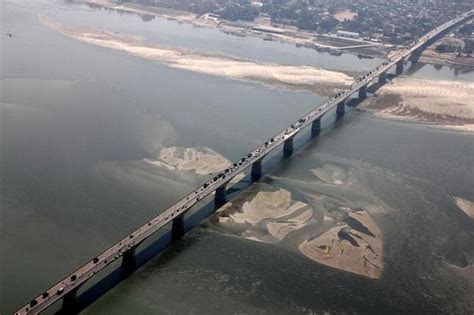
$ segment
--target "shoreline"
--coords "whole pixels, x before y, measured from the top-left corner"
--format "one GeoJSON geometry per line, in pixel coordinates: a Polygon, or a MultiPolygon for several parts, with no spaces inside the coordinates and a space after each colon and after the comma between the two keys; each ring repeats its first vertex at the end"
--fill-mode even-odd
{"type": "Polygon", "coordinates": [[[414,77],[401,76],[396,78],[391,82],[383,86],[376,92],[375,97],[370,97],[359,105],[359,110],[368,111],[378,117],[394,120],[411,122],[431,126],[436,128],[462,132],[474,133],[474,104],[471,102],[474,97],[474,83],[461,81],[432,80],[414,77]]]}
{"type": "MultiPolygon", "coordinates": [[[[85,4],[93,7],[97,7],[140,15],[144,17],[148,16],[153,17],[164,18],[175,21],[179,23],[188,23],[198,27],[205,27],[218,29],[224,33],[240,37],[244,37],[248,36],[257,37],[267,41],[278,41],[294,45],[297,47],[311,48],[319,52],[325,52],[337,56],[346,53],[359,56],[357,58],[373,58],[375,57],[384,58],[395,51],[393,45],[368,41],[367,40],[346,38],[328,34],[317,34],[300,30],[295,30],[287,26],[281,26],[285,32],[277,34],[259,31],[254,29],[256,27],[267,27],[272,28],[276,26],[272,25],[260,25],[249,22],[234,22],[214,17],[209,14],[200,15],[190,12],[156,6],[150,6],[132,3],[118,4],[114,3],[109,0],[86,0],[85,4]]],[[[458,57],[451,53],[437,53],[432,46],[424,51],[420,58],[421,62],[428,64],[450,66],[470,69],[474,67],[474,57],[458,57]]]]}
{"type": "MultiPolygon", "coordinates": [[[[298,92],[305,91],[321,96],[330,96],[336,89],[345,88],[353,82],[353,77],[347,73],[306,66],[290,66],[275,64],[269,64],[223,55],[215,55],[190,51],[185,49],[167,48],[147,44],[132,36],[118,35],[103,31],[91,31],[79,29],[68,28],[53,22],[43,17],[39,17],[42,23],[71,38],[93,45],[126,52],[131,55],[140,58],[163,64],[169,67],[214,76],[243,81],[259,83],[268,87],[283,90],[298,92]]],[[[369,98],[357,108],[372,113],[376,116],[386,119],[417,123],[451,131],[474,133],[474,110],[465,99],[474,97],[473,89],[469,83],[461,89],[457,81],[449,82],[448,86],[428,89],[427,86],[432,86],[445,81],[439,81],[415,78],[401,77],[388,84],[384,85],[374,98],[369,98]],[[441,101],[431,98],[438,95],[441,101]],[[407,103],[403,98],[408,95],[407,103]],[[417,81],[423,83],[420,88],[417,81]],[[460,94],[465,98],[459,99],[460,94]],[[400,87],[399,82],[404,82],[400,87]]]]}
{"type": "Polygon", "coordinates": [[[354,77],[343,72],[308,66],[283,65],[272,63],[262,63],[246,59],[241,59],[226,55],[202,53],[187,49],[164,47],[144,43],[132,36],[120,35],[103,31],[94,31],[65,27],[46,18],[40,17],[41,22],[64,35],[83,42],[92,45],[125,52],[133,56],[154,62],[158,62],[169,67],[214,76],[243,81],[259,83],[269,87],[292,91],[305,91],[321,95],[331,95],[335,89],[345,88],[353,82],[354,77]]]}
{"type": "Polygon", "coordinates": [[[455,203],[458,207],[460,209],[468,216],[472,219],[474,219],[474,202],[469,200],[458,197],[453,197],[453,199],[455,203]]]}
{"type": "MultiPolygon", "coordinates": [[[[294,45],[297,47],[302,47],[314,49],[319,52],[325,52],[337,56],[346,53],[356,55],[360,58],[375,57],[384,58],[394,52],[394,46],[389,44],[371,42],[366,40],[346,38],[328,34],[315,34],[310,32],[299,30],[294,30],[286,26],[282,26],[283,31],[288,29],[288,33],[286,32],[280,34],[257,31],[253,27],[274,27],[274,25],[259,25],[248,22],[234,22],[212,17],[208,14],[200,15],[190,12],[156,6],[150,6],[132,3],[118,4],[114,3],[109,0],[86,0],[85,4],[93,7],[97,7],[146,16],[164,18],[182,23],[188,23],[198,27],[202,27],[215,28],[227,34],[242,37],[250,36],[260,38],[269,41],[278,41],[294,45]]],[[[431,45],[420,57],[420,61],[427,64],[457,67],[469,69],[474,67],[474,57],[458,57],[453,53],[437,53],[431,45]]]]}
{"type": "Polygon", "coordinates": [[[241,237],[247,240],[288,247],[314,262],[334,269],[376,280],[380,278],[383,272],[383,246],[382,233],[376,222],[366,210],[341,207],[327,211],[321,211],[310,202],[296,199],[289,190],[283,188],[266,190],[263,186],[259,186],[264,189],[254,188],[245,195],[227,203],[210,218],[209,223],[225,233],[241,237]]]}
{"type": "Polygon", "coordinates": [[[407,116],[401,116],[391,115],[378,111],[374,109],[357,107],[360,112],[368,113],[372,115],[377,118],[394,122],[399,122],[409,124],[414,124],[435,129],[446,131],[450,131],[460,133],[474,134],[474,124],[464,124],[452,125],[444,123],[438,122],[428,121],[424,121],[413,119],[407,116]]]}
{"type": "Polygon", "coordinates": [[[430,64],[435,65],[456,67],[470,69],[474,68],[474,57],[457,57],[455,53],[439,53],[435,51],[432,47],[427,48],[421,55],[419,61],[426,64],[430,64]]]}
{"type": "Polygon", "coordinates": [[[289,31],[279,34],[259,31],[254,29],[254,27],[275,27],[272,25],[255,25],[250,22],[234,22],[212,17],[208,14],[198,15],[191,12],[183,11],[155,6],[149,6],[129,3],[121,4],[114,3],[109,0],[86,0],[85,4],[95,7],[99,7],[107,9],[147,16],[162,18],[175,21],[179,23],[188,23],[198,27],[204,27],[215,28],[227,34],[242,37],[250,36],[260,38],[267,41],[278,41],[294,45],[298,47],[312,48],[320,52],[326,52],[330,54],[337,55],[345,53],[361,56],[369,55],[373,57],[385,57],[389,51],[392,45],[340,37],[312,33],[300,30],[296,31],[287,27],[282,29],[289,31]]]}
{"type": "Polygon", "coordinates": [[[400,116],[390,115],[384,114],[372,109],[362,108],[358,108],[361,112],[365,112],[371,114],[377,118],[394,122],[400,122],[408,124],[414,124],[435,129],[446,131],[450,131],[458,133],[474,134],[474,124],[468,124],[452,125],[432,122],[426,121],[421,121],[400,116]]]}

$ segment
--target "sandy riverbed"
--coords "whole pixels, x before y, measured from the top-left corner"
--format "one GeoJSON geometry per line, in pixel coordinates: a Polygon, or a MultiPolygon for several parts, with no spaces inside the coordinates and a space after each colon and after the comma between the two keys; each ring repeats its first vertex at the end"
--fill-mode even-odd
{"type": "Polygon", "coordinates": [[[342,170],[342,169],[332,165],[324,165],[324,166],[316,169],[312,169],[311,171],[317,178],[326,183],[338,185],[347,184],[348,176],[348,174],[342,170]]]}
{"type": "Polygon", "coordinates": [[[181,171],[192,171],[198,174],[203,175],[213,174],[222,171],[231,165],[231,162],[218,153],[208,148],[193,148],[173,147],[169,147],[161,150],[159,157],[157,160],[146,159],[145,161],[152,164],[172,170],[181,171]]]}
{"type": "Polygon", "coordinates": [[[299,248],[302,253],[313,260],[331,267],[347,271],[374,279],[380,278],[383,269],[382,264],[382,243],[380,239],[368,236],[351,229],[346,225],[342,225],[331,229],[316,239],[309,240],[302,243],[299,248]],[[355,239],[355,246],[346,240],[341,240],[339,234],[344,233],[355,239]]]}
{"type": "Polygon", "coordinates": [[[465,45],[463,41],[459,38],[453,37],[449,34],[440,39],[423,51],[420,57],[420,61],[424,63],[443,65],[454,66],[470,67],[474,67],[474,58],[471,56],[458,56],[458,53],[454,52],[447,52],[441,53],[436,51],[436,47],[441,44],[446,44],[461,47],[465,45]]]}
{"type": "MultiPolygon", "coordinates": [[[[213,175],[219,173],[227,168],[233,163],[217,152],[207,147],[190,148],[178,147],[168,147],[162,149],[157,159],[145,159],[144,161],[148,164],[169,170],[174,172],[181,171],[193,173],[200,175],[213,175]]],[[[230,183],[236,183],[246,176],[243,174],[239,174],[230,180],[230,183]]]]}
{"type": "Polygon", "coordinates": [[[474,117],[474,82],[433,80],[410,77],[397,77],[393,82],[382,87],[378,92],[378,97],[370,98],[359,107],[369,109],[383,117],[410,120],[419,122],[430,123],[442,126],[446,126],[459,131],[473,131],[474,117]]]}
{"type": "Polygon", "coordinates": [[[212,219],[217,222],[222,226],[245,238],[257,241],[269,243],[274,243],[283,239],[290,233],[301,228],[312,216],[312,212],[306,203],[292,200],[290,192],[284,189],[280,189],[276,191],[261,191],[248,200],[242,199],[230,202],[223,206],[212,219]]]}
{"type": "Polygon", "coordinates": [[[419,60],[421,62],[429,64],[453,66],[474,67],[474,57],[459,56],[455,53],[440,53],[436,52],[433,48],[429,48],[423,52],[419,60]]]}
{"type": "MultiPolygon", "coordinates": [[[[219,19],[207,18],[206,15],[199,15],[189,12],[161,7],[159,6],[143,5],[132,3],[117,4],[109,0],[87,0],[86,3],[92,6],[101,7],[122,12],[134,13],[143,16],[149,16],[166,18],[180,22],[189,23],[199,27],[209,27],[220,28],[224,31],[234,29],[239,33],[243,32],[247,35],[255,36],[263,38],[268,37],[268,33],[253,31],[249,31],[248,26],[238,27],[229,25],[228,21],[219,19]]],[[[342,47],[339,45],[333,46],[316,39],[311,32],[307,32],[299,30],[296,35],[278,34],[272,34],[272,39],[298,45],[303,45],[308,44],[315,45],[321,48],[326,48],[337,49],[342,47]]],[[[335,13],[335,19],[346,19],[351,20],[358,14],[348,10],[335,13]]],[[[386,53],[386,46],[374,44],[373,50],[364,49],[364,53],[373,53],[377,55],[386,53]]],[[[347,52],[355,53],[359,51],[353,49],[347,52]]],[[[353,44],[348,45],[353,47],[353,44]]]]}
{"type": "Polygon", "coordinates": [[[124,51],[132,55],[149,60],[163,63],[170,67],[216,76],[240,80],[256,81],[269,85],[292,89],[304,89],[313,91],[330,93],[333,89],[346,87],[352,83],[353,78],[343,73],[306,66],[296,66],[262,63],[221,55],[215,55],[192,52],[185,49],[160,47],[155,45],[148,45],[133,37],[112,33],[68,28],[53,22],[45,18],[41,18],[43,22],[58,31],[68,36],[87,43],[116,50],[124,51]]]}
{"type": "Polygon", "coordinates": [[[318,209],[303,201],[295,200],[290,191],[281,188],[275,191],[262,190],[262,186],[239,197],[223,206],[211,219],[217,227],[222,228],[227,232],[255,241],[276,244],[283,243],[310,259],[324,265],[375,279],[380,278],[383,268],[382,241],[381,232],[376,223],[366,210],[341,207],[329,209],[323,213],[319,213],[318,209]]]}
{"type": "Polygon", "coordinates": [[[462,198],[456,197],[454,197],[454,200],[459,208],[470,217],[474,219],[474,202],[462,198]]]}
{"type": "MultiPolygon", "coordinates": [[[[43,22],[63,34],[90,44],[123,51],[138,57],[165,64],[170,67],[216,76],[240,80],[248,80],[280,88],[308,90],[320,95],[330,95],[334,93],[334,89],[346,87],[352,83],[353,78],[346,74],[340,72],[305,66],[296,66],[262,63],[249,60],[239,59],[228,56],[199,53],[183,49],[159,47],[145,44],[137,38],[112,33],[68,28],[42,17],[43,22]]],[[[474,131],[474,82],[448,81],[422,79],[413,77],[398,77],[390,84],[385,85],[378,91],[379,97],[369,99],[359,107],[372,110],[377,114],[383,117],[408,120],[434,124],[458,131],[474,131]]]]}

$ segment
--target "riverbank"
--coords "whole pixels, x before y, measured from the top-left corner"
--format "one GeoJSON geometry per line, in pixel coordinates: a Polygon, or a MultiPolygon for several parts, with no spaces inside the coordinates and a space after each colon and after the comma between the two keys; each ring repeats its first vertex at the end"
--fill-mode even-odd
{"type": "Polygon", "coordinates": [[[164,64],[170,67],[205,74],[239,80],[258,82],[273,87],[294,90],[305,90],[321,95],[331,95],[335,89],[347,88],[353,81],[353,77],[345,73],[306,66],[293,66],[258,62],[219,54],[200,53],[189,50],[177,48],[162,47],[145,43],[136,37],[102,31],[68,28],[43,17],[41,21],[48,26],[65,35],[89,44],[126,52],[137,57],[164,64]]]}
{"type": "MultiPolygon", "coordinates": [[[[274,88],[301,91],[309,91],[322,96],[329,96],[334,94],[336,90],[348,87],[354,80],[352,76],[347,73],[306,66],[293,66],[270,63],[266,63],[219,54],[193,51],[188,49],[165,47],[150,44],[137,37],[103,31],[69,28],[45,18],[40,18],[43,23],[65,35],[92,45],[123,51],[137,57],[164,64],[170,67],[204,74],[238,80],[257,82],[274,88]]],[[[430,124],[452,130],[474,132],[474,109],[471,101],[474,97],[474,84],[469,82],[429,80],[402,76],[383,86],[377,93],[377,97],[370,98],[361,104],[359,108],[369,110],[382,117],[386,118],[412,121],[430,124]]]]}
{"type": "Polygon", "coordinates": [[[454,197],[454,200],[457,206],[467,215],[471,218],[474,219],[474,202],[458,197],[454,197]]]}
{"type": "Polygon", "coordinates": [[[169,147],[161,150],[160,154],[157,160],[146,159],[147,162],[157,166],[164,167],[171,170],[178,171],[192,171],[200,175],[209,175],[220,172],[230,166],[232,163],[224,157],[216,152],[208,148],[197,148],[169,147]]]}
{"type": "Polygon", "coordinates": [[[350,211],[345,220],[348,224],[338,225],[330,229],[321,235],[312,236],[298,246],[299,250],[307,257],[319,263],[338,269],[347,271],[374,279],[378,279],[382,275],[383,267],[383,257],[381,233],[375,222],[366,211],[350,211]]]}
{"type": "Polygon", "coordinates": [[[453,33],[449,33],[438,40],[433,44],[423,51],[420,57],[420,61],[424,63],[439,65],[455,66],[455,67],[471,69],[474,68],[474,57],[461,52],[466,43],[464,42],[465,38],[460,38],[456,36],[455,37],[453,33]],[[440,51],[436,50],[438,46],[446,47],[440,51]]]}
{"type": "Polygon", "coordinates": [[[379,43],[362,40],[358,40],[333,36],[332,38],[316,35],[310,32],[298,30],[294,27],[283,25],[262,25],[251,22],[233,22],[221,19],[210,14],[199,15],[189,12],[171,9],[155,6],[150,6],[132,3],[117,4],[109,0],[88,0],[84,2],[93,7],[99,7],[124,12],[138,14],[145,18],[150,18],[159,17],[174,20],[180,23],[190,23],[198,27],[207,27],[218,28],[222,31],[228,34],[242,37],[249,36],[255,36],[267,41],[279,41],[289,43],[299,47],[311,48],[320,52],[337,53],[368,54],[376,56],[382,56],[386,55],[391,46],[379,43]],[[278,30],[277,32],[268,32],[263,30],[267,28],[278,30]]]}
{"type": "Polygon", "coordinates": [[[439,53],[432,47],[430,47],[424,51],[420,57],[419,61],[428,64],[441,65],[454,66],[461,67],[474,68],[474,57],[458,56],[455,52],[449,53],[439,53]]]}
{"type": "Polygon", "coordinates": [[[377,92],[377,96],[366,100],[358,108],[370,111],[381,117],[431,124],[438,127],[459,131],[470,132],[474,132],[474,104],[471,99],[474,99],[474,82],[433,80],[404,76],[396,78],[390,83],[383,86],[377,92]]]}
{"type": "Polygon", "coordinates": [[[367,211],[359,208],[337,207],[324,211],[317,205],[321,200],[308,203],[295,199],[289,191],[282,188],[272,191],[268,191],[266,185],[258,185],[225,205],[212,216],[209,222],[219,230],[250,240],[265,243],[287,246],[292,250],[296,251],[313,261],[326,266],[373,279],[378,279],[383,273],[383,263],[382,234],[377,224],[367,211]]]}
{"type": "Polygon", "coordinates": [[[109,0],[86,0],[85,3],[92,7],[96,7],[114,10],[122,12],[132,13],[137,14],[144,16],[148,15],[153,16],[166,18],[171,20],[175,20],[183,22],[194,22],[198,21],[198,17],[196,14],[189,12],[154,6],[149,6],[143,5],[136,3],[132,3],[118,4],[109,0]]]}

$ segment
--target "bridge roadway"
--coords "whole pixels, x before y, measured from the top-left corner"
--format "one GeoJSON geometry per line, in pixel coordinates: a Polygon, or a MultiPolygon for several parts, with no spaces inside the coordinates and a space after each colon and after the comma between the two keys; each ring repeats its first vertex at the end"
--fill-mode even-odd
{"type": "Polygon", "coordinates": [[[16,312],[15,314],[36,314],[44,310],[62,298],[64,307],[66,300],[74,300],[79,287],[88,280],[111,263],[122,257],[122,266],[127,267],[127,264],[133,264],[135,248],[143,241],[169,223],[173,222],[173,229],[183,230],[183,214],[201,200],[214,192],[216,200],[225,201],[225,192],[227,183],[233,178],[248,168],[252,166],[252,174],[261,175],[261,163],[263,158],[272,151],[283,144],[285,151],[292,152],[293,140],[294,136],[304,128],[312,124],[312,132],[319,133],[320,129],[321,118],[328,112],[337,107],[338,116],[344,114],[345,101],[353,94],[358,92],[364,96],[367,85],[376,79],[385,76],[392,66],[402,67],[406,58],[424,48],[434,39],[442,33],[455,26],[466,21],[474,16],[474,9],[434,29],[422,37],[414,44],[398,52],[382,64],[362,77],[349,88],[338,93],[333,97],[292,124],[287,128],[262,144],[228,168],[196,189],[172,206],[109,248],[64,279],[56,284],[16,312]]]}

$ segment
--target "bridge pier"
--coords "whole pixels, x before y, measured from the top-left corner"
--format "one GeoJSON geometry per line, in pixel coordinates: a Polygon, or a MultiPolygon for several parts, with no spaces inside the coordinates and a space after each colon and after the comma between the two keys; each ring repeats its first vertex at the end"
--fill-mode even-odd
{"type": "Polygon", "coordinates": [[[378,82],[383,84],[386,83],[387,79],[387,77],[386,73],[384,73],[380,75],[378,79],[378,82]]]}
{"type": "Polygon", "coordinates": [[[316,119],[312,122],[311,129],[311,134],[314,136],[316,136],[320,134],[321,130],[321,118],[323,117],[320,117],[316,119]]]}
{"type": "Polygon", "coordinates": [[[216,189],[215,194],[215,200],[218,201],[226,201],[226,185],[228,184],[225,184],[216,189]]]}
{"type": "Polygon", "coordinates": [[[121,262],[122,271],[122,275],[121,273],[122,278],[125,278],[129,276],[134,270],[136,266],[135,253],[135,251],[136,247],[132,247],[123,253],[122,264],[121,262]]]}
{"type": "Polygon", "coordinates": [[[184,218],[184,214],[182,214],[173,219],[172,224],[172,241],[174,241],[182,237],[185,233],[184,218]]]}
{"type": "Polygon", "coordinates": [[[262,175],[262,162],[263,158],[254,162],[252,165],[251,173],[252,179],[259,179],[262,175]]]}
{"type": "Polygon", "coordinates": [[[358,95],[359,99],[363,99],[367,98],[367,85],[362,86],[359,90],[358,93],[358,95]]]}
{"type": "Polygon", "coordinates": [[[426,48],[423,46],[421,46],[421,47],[412,52],[412,53],[409,59],[412,63],[413,64],[414,64],[418,61],[421,56],[422,51],[426,48]]]}
{"type": "Polygon", "coordinates": [[[66,294],[64,295],[61,309],[56,313],[58,314],[69,314],[74,315],[79,314],[79,307],[77,298],[77,294],[79,287],[76,287],[70,291],[66,294]]]}
{"type": "Polygon", "coordinates": [[[337,103],[336,116],[336,120],[338,120],[342,118],[344,116],[345,112],[345,103],[344,101],[337,103]]]}
{"type": "Polygon", "coordinates": [[[294,140],[294,136],[292,136],[290,137],[284,141],[284,149],[283,147],[284,154],[291,154],[293,152],[294,148],[293,142],[294,140]]]}
{"type": "Polygon", "coordinates": [[[404,59],[401,59],[398,63],[397,61],[396,68],[396,72],[395,70],[396,75],[399,75],[403,73],[404,69],[404,59]]]}

